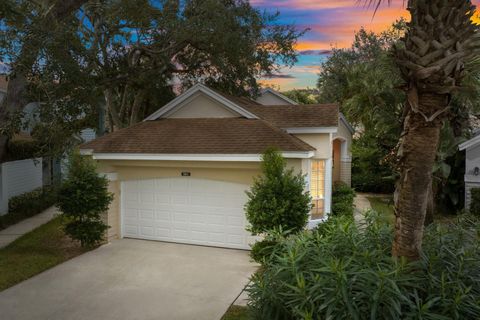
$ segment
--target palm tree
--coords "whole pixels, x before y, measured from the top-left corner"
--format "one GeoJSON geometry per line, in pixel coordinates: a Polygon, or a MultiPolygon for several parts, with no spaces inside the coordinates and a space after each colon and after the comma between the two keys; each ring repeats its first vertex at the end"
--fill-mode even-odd
{"type": "MultiPolygon", "coordinates": [[[[410,260],[416,260],[420,257],[429,186],[431,186],[432,172],[438,147],[441,128],[452,112],[449,108],[452,93],[461,88],[462,80],[467,72],[466,65],[480,53],[480,36],[477,26],[471,21],[476,9],[469,0],[408,0],[408,7],[411,17],[406,34],[395,48],[395,57],[404,81],[407,98],[404,111],[406,115],[403,126],[403,131],[399,144],[398,159],[400,174],[395,193],[395,236],[392,248],[392,255],[399,257],[405,257],[410,260]]],[[[365,0],[370,4],[379,5],[390,0],[365,0]]]]}

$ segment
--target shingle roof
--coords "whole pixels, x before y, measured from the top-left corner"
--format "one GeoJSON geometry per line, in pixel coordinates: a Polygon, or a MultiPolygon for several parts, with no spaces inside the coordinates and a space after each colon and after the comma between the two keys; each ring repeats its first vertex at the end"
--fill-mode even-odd
{"type": "Polygon", "coordinates": [[[92,149],[96,153],[141,153],[164,154],[258,154],[263,152],[269,147],[275,147],[283,151],[312,151],[316,149],[301,140],[271,125],[263,120],[239,118],[217,118],[197,119],[163,119],[152,121],[145,121],[128,128],[122,129],[82,145],[80,149],[92,149]]]}
{"type": "Polygon", "coordinates": [[[337,127],[339,119],[339,107],[335,104],[314,104],[310,105],[286,105],[282,106],[276,105],[244,105],[243,107],[247,110],[273,125],[280,128],[307,127],[337,127]]]}
{"type": "Polygon", "coordinates": [[[275,126],[282,128],[305,127],[337,127],[340,114],[338,104],[321,104],[299,105],[263,105],[253,100],[246,97],[237,97],[214,90],[214,91],[247,110],[253,113],[257,116],[275,126]]]}

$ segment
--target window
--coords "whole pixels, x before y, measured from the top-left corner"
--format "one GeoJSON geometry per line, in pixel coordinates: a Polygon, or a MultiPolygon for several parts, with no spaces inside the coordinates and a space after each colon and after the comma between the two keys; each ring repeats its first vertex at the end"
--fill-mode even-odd
{"type": "Polygon", "coordinates": [[[324,214],[325,183],[325,160],[312,160],[311,163],[310,193],[313,200],[312,207],[311,215],[311,219],[314,220],[321,219],[324,214]]]}

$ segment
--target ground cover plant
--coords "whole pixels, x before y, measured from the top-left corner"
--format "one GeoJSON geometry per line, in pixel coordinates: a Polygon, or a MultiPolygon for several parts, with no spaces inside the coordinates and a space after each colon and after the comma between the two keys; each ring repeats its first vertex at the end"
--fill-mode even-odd
{"type": "Polygon", "coordinates": [[[391,256],[391,244],[394,236],[392,227],[378,218],[378,214],[372,212],[367,215],[365,226],[358,227],[350,217],[333,217],[315,230],[288,237],[277,245],[276,251],[265,264],[263,269],[254,275],[248,289],[250,297],[249,307],[255,319],[478,319],[480,315],[480,243],[480,219],[470,216],[462,216],[455,221],[447,224],[433,224],[426,229],[422,256],[417,262],[408,262],[403,258],[399,259],[391,256]]]}

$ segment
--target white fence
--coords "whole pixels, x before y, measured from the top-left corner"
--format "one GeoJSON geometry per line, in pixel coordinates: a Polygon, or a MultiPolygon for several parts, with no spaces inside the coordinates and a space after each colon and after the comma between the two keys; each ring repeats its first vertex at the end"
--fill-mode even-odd
{"type": "Polygon", "coordinates": [[[42,186],[42,158],[36,158],[2,163],[0,167],[0,215],[8,213],[8,202],[10,198],[32,190],[42,186]]]}

